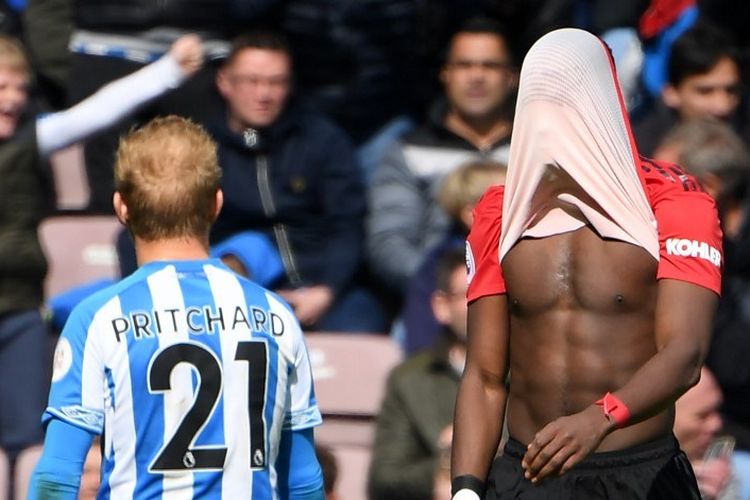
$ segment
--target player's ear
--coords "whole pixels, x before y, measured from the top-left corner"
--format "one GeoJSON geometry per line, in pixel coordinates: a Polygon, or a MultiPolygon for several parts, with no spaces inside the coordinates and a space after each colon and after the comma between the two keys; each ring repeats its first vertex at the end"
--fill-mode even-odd
{"type": "Polygon", "coordinates": [[[223,191],[220,189],[218,189],[215,196],[215,205],[214,220],[216,220],[223,206],[223,191]]]}
{"type": "Polygon", "coordinates": [[[115,191],[113,198],[113,205],[115,213],[118,219],[123,225],[127,226],[128,214],[128,210],[127,206],[121,196],[119,192],[115,191]]]}

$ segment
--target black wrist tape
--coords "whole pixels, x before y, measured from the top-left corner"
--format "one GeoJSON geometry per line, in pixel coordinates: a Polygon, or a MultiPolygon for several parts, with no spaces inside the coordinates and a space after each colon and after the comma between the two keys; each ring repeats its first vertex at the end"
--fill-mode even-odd
{"type": "Polygon", "coordinates": [[[451,482],[451,496],[455,495],[460,489],[469,489],[475,492],[480,498],[484,498],[485,486],[485,482],[475,476],[467,474],[455,477],[451,482]]]}

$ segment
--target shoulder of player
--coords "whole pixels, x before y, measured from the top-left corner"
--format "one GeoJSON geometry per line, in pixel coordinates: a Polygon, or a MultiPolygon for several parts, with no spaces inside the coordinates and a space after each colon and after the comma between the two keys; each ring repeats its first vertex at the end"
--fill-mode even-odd
{"type": "Polygon", "coordinates": [[[116,298],[141,280],[131,275],[99,290],[93,292],[80,301],[73,309],[68,322],[74,318],[86,323],[90,322],[99,312],[103,308],[116,298]]]}
{"type": "Polygon", "coordinates": [[[267,300],[269,312],[274,315],[283,322],[283,331],[285,335],[280,335],[277,339],[284,341],[281,343],[291,342],[293,344],[297,343],[304,338],[304,334],[292,308],[285,299],[276,293],[256,285],[256,288],[264,292],[267,300]]]}
{"type": "Polygon", "coordinates": [[[676,194],[690,192],[702,192],[699,181],[692,175],[684,171],[679,165],[667,162],[644,157],[640,157],[639,173],[648,197],[653,202],[662,196],[668,194],[676,194]]]}
{"type": "Polygon", "coordinates": [[[238,274],[222,266],[214,266],[214,267],[237,281],[242,291],[247,306],[257,305],[258,301],[265,300],[269,302],[269,307],[272,307],[272,302],[278,302],[281,307],[289,307],[287,303],[279,295],[244,276],[238,274]]]}
{"type": "Polygon", "coordinates": [[[235,272],[225,268],[220,269],[235,278],[239,283],[247,298],[259,294],[261,295],[270,294],[281,301],[278,295],[248,278],[244,276],[235,273],[235,272]]]}
{"type": "Polygon", "coordinates": [[[260,294],[266,298],[269,308],[283,315],[289,314],[294,315],[293,310],[286,300],[277,293],[275,292],[260,286],[248,279],[240,278],[243,282],[243,288],[246,294],[246,299],[248,300],[248,305],[252,305],[249,302],[253,302],[252,296],[251,294],[260,294]]]}
{"type": "Polygon", "coordinates": [[[667,207],[683,210],[701,210],[716,211],[715,200],[707,193],[702,188],[699,181],[692,175],[687,173],[678,165],[672,163],[641,157],[640,173],[651,207],[656,211],[663,211],[667,207]]]}
{"type": "Polygon", "coordinates": [[[496,185],[488,188],[480,198],[475,207],[475,211],[489,212],[495,214],[501,214],[504,195],[505,186],[501,185],[496,185]]]}
{"type": "MultiPolygon", "coordinates": [[[[252,310],[259,308],[265,310],[265,313],[258,313],[263,317],[276,319],[268,319],[271,323],[271,327],[276,329],[280,328],[283,333],[292,332],[292,336],[301,338],[303,334],[292,308],[280,295],[262,286],[243,276],[237,274],[225,268],[219,267],[219,270],[226,273],[237,280],[242,291],[244,304],[247,309],[249,315],[255,314],[252,310]],[[280,320],[283,325],[276,323],[280,320]]],[[[280,334],[279,338],[288,339],[290,335],[284,335],[280,334]]]]}
{"type": "Polygon", "coordinates": [[[482,225],[502,220],[502,211],[505,186],[499,185],[497,186],[492,186],[484,193],[475,206],[473,211],[474,217],[474,224],[478,224],[482,225]]]}

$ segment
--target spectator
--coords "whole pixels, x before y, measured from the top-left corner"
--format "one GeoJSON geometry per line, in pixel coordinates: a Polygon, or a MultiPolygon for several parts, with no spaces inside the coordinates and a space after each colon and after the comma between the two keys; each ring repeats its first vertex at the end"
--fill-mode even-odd
{"type": "Polygon", "coordinates": [[[678,160],[701,181],[707,191],[717,199],[723,229],[724,263],[722,289],[706,364],[717,379],[723,393],[722,416],[724,420],[724,431],[736,439],[736,447],[734,457],[744,498],[750,498],[750,397],[750,372],[747,361],[750,356],[750,340],[747,334],[750,328],[750,273],[747,256],[750,248],[750,225],[748,227],[750,159],[746,146],[728,125],[717,122],[693,121],[676,128],[665,138],[657,153],[670,161],[678,160]]]}
{"type": "Polygon", "coordinates": [[[383,403],[377,418],[376,433],[369,475],[368,490],[372,500],[396,500],[400,499],[419,500],[432,498],[434,480],[441,450],[450,442],[442,435],[451,424],[458,382],[465,358],[466,320],[466,270],[463,250],[452,249],[441,256],[438,270],[437,289],[431,298],[435,316],[443,326],[442,334],[433,345],[433,349],[409,358],[394,369],[389,376],[383,403]]]}
{"type": "Polygon", "coordinates": [[[0,139],[0,268],[0,399],[0,446],[16,464],[16,485],[23,491],[43,437],[38,418],[45,407],[47,350],[47,330],[40,315],[46,264],[37,236],[37,230],[51,195],[43,188],[50,182],[38,165],[40,158],[112,125],[139,105],[177,86],[201,67],[203,59],[202,45],[197,37],[185,36],[174,43],[167,56],[130,76],[113,83],[71,109],[38,119],[24,115],[28,96],[29,68],[22,47],[12,39],[0,36],[0,139]],[[14,381],[25,381],[22,386],[14,381]]]}
{"type": "Polygon", "coordinates": [[[262,231],[274,240],[284,264],[285,276],[278,291],[290,302],[304,328],[337,331],[385,331],[386,325],[376,300],[355,282],[361,259],[362,223],[365,202],[360,174],[355,164],[351,143],[343,132],[321,116],[305,112],[290,99],[292,64],[287,43],[275,33],[257,31],[235,40],[231,53],[217,76],[217,86],[226,103],[226,112],[211,129],[219,145],[219,156],[223,171],[224,207],[212,232],[212,243],[248,230],[262,231]]]}
{"type": "MultiPolygon", "coordinates": [[[[231,37],[252,22],[258,22],[279,0],[171,0],[167,1],[129,0],[104,1],[96,0],[66,0],[71,4],[69,24],[74,26],[69,44],[73,53],[67,91],[70,103],[76,103],[112,80],[137,69],[161,56],[175,39],[186,32],[198,32],[204,41],[208,58],[212,60],[226,57],[231,37]]],[[[157,101],[143,111],[129,123],[124,123],[111,132],[86,143],[84,153],[90,192],[89,210],[93,212],[111,213],[112,183],[112,164],[118,138],[136,123],[143,123],[158,115],[177,114],[205,124],[221,101],[214,88],[215,65],[206,65],[189,84],[157,101]]]]}
{"type": "Polygon", "coordinates": [[[721,121],[710,119],[692,119],[673,128],[663,139],[653,155],[657,159],[681,165],[687,172],[695,176],[707,191],[717,202],[721,217],[724,236],[733,238],[738,234],[743,218],[743,210],[742,201],[745,197],[750,169],[750,158],[747,147],[729,125],[721,121]]]}
{"type": "Polygon", "coordinates": [[[732,452],[731,443],[727,449],[710,452],[709,448],[728,442],[717,440],[722,429],[722,422],[719,410],[722,400],[722,393],[710,369],[703,367],[699,381],[696,385],[682,395],[675,403],[674,433],[693,467],[701,494],[703,500],[722,500],[739,499],[736,482],[733,477],[731,456],[732,452]]]}
{"type": "Polygon", "coordinates": [[[750,126],[743,107],[739,64],[733,46],[720,30],[702,22],[681,35],[673,45],[668,65],[668,84],[662,89],[661,98],[648,113],[638,119],[634,126],[634,132],[641,154],[650,157],[661,140],[672,127],[681,122],[694,118],[716,118],[730,123],[746,142],[750,139],[750,126]]]}
{"type": "Polygon", "coordinates": [[[438,195],[438,201],[451,220],[450,230],[443,240],[431,249],[409,283],[402,313],[404,336],[403,348],[406,354],[410,355],[433,345],[442,328],[432,311],[431,298],[436,287],[436,267],[441,255],[451,248],[464,248],[467,234],[473,220],[473,208],[488,187],[504,183],[506,166],[490,161],[477,161],[465,164],[446,175],[438,195]]]}
{"type": "Polygon", "coordinates": [[[434,106],[427,122],[406,136],[391,148],[374,174],[369,191],[370,212],[367,227],[367,251],[371,269],[393,294],[402,297],[408,283],[429,249],[443,238],[449,224],[448,218],[437,203],[436,194],[443,176],[471,159],[491,159],[504,163],[507,159],[517,75],[508,41],[496,23],[483,17],[468,20],[452,38],[440,77],[445,87],[445,98],[434,106]]]}
{"type": "Polygon", "coordinates": [[[647,97],[658,98],[667,82],[668,64],[670,52],[675,41],[698,21],[700,12],[695,0],[650,0],[646,9],[641,16],[638,23],[640,39],[643,43],[643,62],[641,80],[643,90],[647,97]]]}

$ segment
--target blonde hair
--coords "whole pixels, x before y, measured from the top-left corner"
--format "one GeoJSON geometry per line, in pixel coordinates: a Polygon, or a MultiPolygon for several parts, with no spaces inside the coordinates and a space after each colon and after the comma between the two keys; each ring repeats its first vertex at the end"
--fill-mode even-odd
{"type": "Polygon", "coordinates": [[[221,173],[218,163],[216,145],[203,128],[187,119],[175,116],[169,116],[154,119],[143,127],[133,131],[120,140],[115,166],[115,180],[116,188],[128,208],[128,226],[134,235],[148,241],[169,238],[206,237],[216,214],[216,193],[220,187],[221,173]]]}
{"type": "Polygon", "coordinates": [[[504,182],[504,177],[507,170],[506,166],[495,161],[483,160],[467,163],[447,174],[442,184],[438,197],[438,201],[446,213],[454,219],[460,219],[462,210],[469,206],[473,206],[490,186],[504,182]]]}
{"type": "Polygon", "coordinates": [[[28,77],[30,72],[28,59],[23,46],[20,41],[15,38],[6,35],[0,34],[0,69],[6,69],[17,72],[22,73],[28,77]]]}

